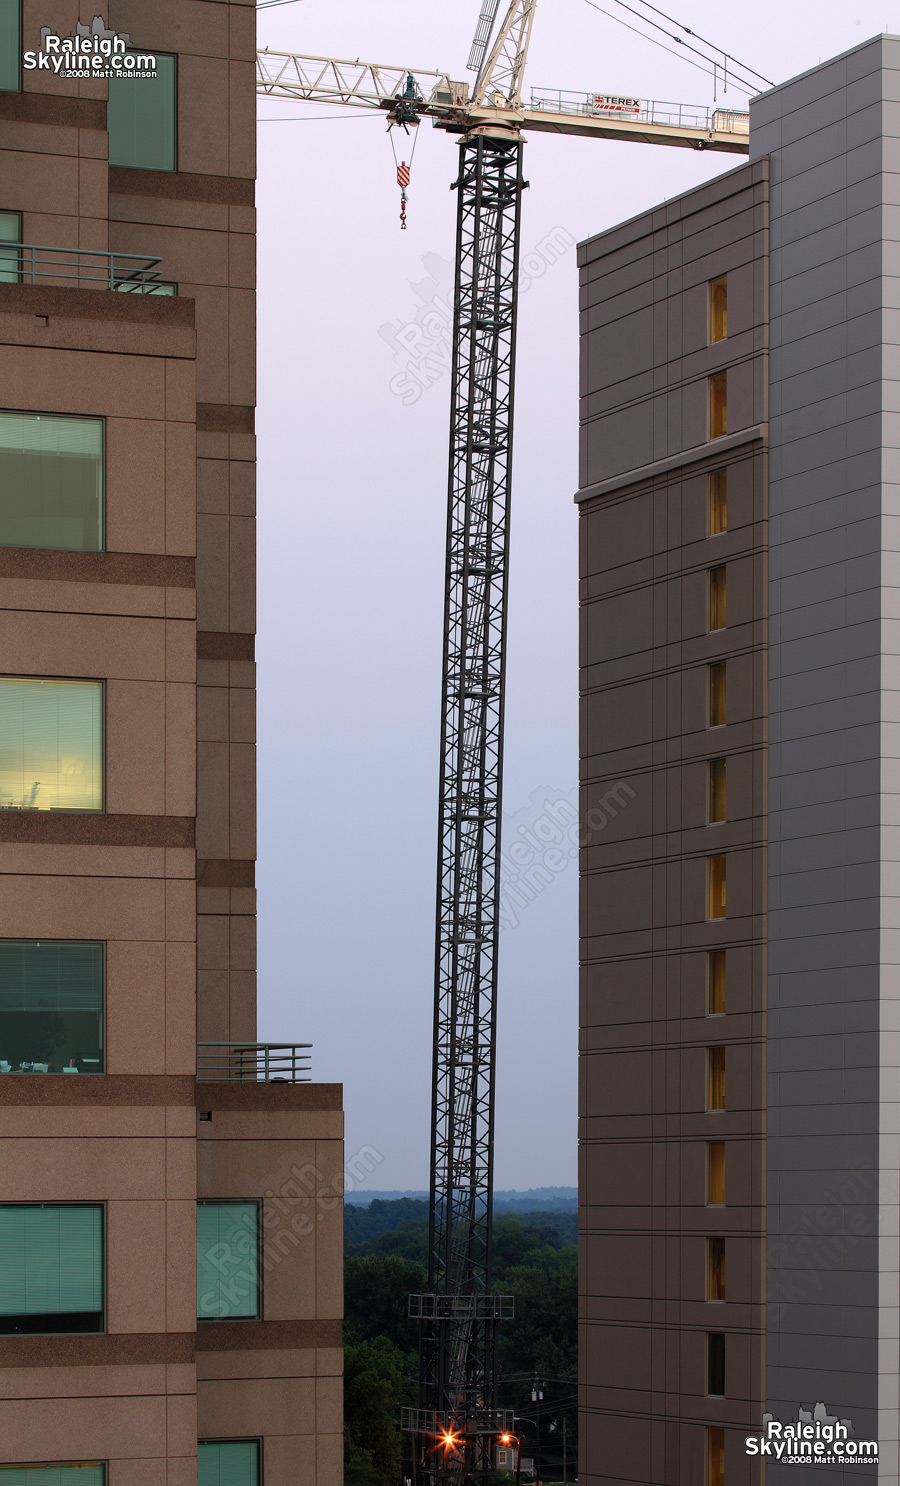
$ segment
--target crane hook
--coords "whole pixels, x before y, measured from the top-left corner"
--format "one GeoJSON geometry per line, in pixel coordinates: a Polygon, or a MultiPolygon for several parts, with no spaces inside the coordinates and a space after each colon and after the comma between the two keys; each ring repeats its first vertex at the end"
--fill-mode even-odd
{"type": "Polygon", "coordinates": [[[406,188],[410,182],[410,169],[404,160],[397,168],[397,176],[398,184],[401,188],[401,207],[400,216],[401,230],[406,230],[407,227],[406,216],[407,193],[406,188]]]}

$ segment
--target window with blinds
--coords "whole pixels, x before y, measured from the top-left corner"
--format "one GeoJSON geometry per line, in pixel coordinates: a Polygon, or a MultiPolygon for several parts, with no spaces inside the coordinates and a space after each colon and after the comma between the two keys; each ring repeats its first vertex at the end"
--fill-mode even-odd
{"type": "Polygon", "coordinates": [[[104,1322],[103,1210],[99,1204],[0,1204],[0,1334],[78,1333],[103,1331],[104,1322]]]}
{"type": "Polygon", "coordinates": [[[52,810],[101,812],[104,807],[103,778],[103,730],[104,690],[102,682],[13,677],[0,677],[0,809],[52,810]]]}
{"type": "MultiPolygon", "coordinates": [[[[45,414],[0,411],[0,546],[62,550],[100,551],[103,545],[104,425],[103,419],[45,414]]],[[[0,242],[0,277],[3,272],[3,248],[0,242]]]]}
{"type": "Polygon", "coordinates": [[[0,91],[21,91],[21,80],[22,43],[21,36],[21,0],[0,0],[0,91]]]}
{"type": "Polygon", "coordinates": [[[257,1319],[260,1315],[260,1206],[257,1201],[237,1202],[198,1202],[197,1224],[197,1319],[257,1319]]]}
{"type": "Polygon", "coordinates": [[[107,120],[109,137],[109,165],[169,171],[176,170],[177,70],[175,56],[152,52],[156,59],[156,78],[129,77],[123,72],[109,79],[107,120]]]}
{"type": "Polygon", "coordinates": [[[198,1486],[260,1486],[260,1446],[258,1440],[226,1440],[222,1441],[201,1441],[198,1445],[198,1486]]]}
{"type": "Polygon", "coordinates": [[[104,1073],[104,944],[93,942],[28,941],[0,940],[0,1073],[104,1073]]]}
{"type": "Polygon", "coordinates": [[[0,1486],[105,1486],[106,1478],[105,1464],[97,1462],[73,1462],[52,1464],[0,1465],[0,1486]]]}

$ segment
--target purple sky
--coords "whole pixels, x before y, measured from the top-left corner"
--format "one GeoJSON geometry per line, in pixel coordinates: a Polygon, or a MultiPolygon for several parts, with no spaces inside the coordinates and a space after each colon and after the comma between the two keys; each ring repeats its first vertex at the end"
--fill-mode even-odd
{"type": "MultiPolygon", "coordinates": [[[[454,242],[456,145],[425,123],[419,129],[405,232],[400,232],[394,160],[381,115],[260,99],[259,139],[259,410],[260,1038],[312,1042],[314,1077],[345,1083],[348,1158],[367,1145],[381,1157],[366,1186],[416,1189],[427,1185],[431,1048],[438,740],[449,388],[444,335],[454,242]]],[[[738,157],[626,144],[538,136],[526,148],[523,244],[530,278],[520,312],[505,781],[505,839],[540,840],[566,819],[577,778],[577,639],[576,538],[578,321],[574,243],[741,163],[738,157]]],[[[502,936],[496,1174],[499,1188],[570,1184],[576,1181],[577,871],[573,860],[533,902],[514,883],[502,936]]],[[[261,47],[447,71],[462,79],[480,2],[433,4],[418,0],[302,0],[259,13],[261,47]]],[[[712,103],[712,79],[577,0],[541,0],[525,86],[613,92],[706,105],[712,103]]],[[[723,7],[708,0],[673,0],[676,18],[779,81],[897,24],[889,4],[817,4],[814,31],[803,0],[723,7]]],[[[719,104],[741,108],[744,96],[730,92],[719,104]]],[[[597,2],[632,22],[615,0],[597,2]]]]}

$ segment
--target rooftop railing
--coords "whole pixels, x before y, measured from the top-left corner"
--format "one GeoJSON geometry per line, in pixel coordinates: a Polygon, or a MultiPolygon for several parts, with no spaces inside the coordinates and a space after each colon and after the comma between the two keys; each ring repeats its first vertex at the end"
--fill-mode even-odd
{"type": "Polygon", "coordinates": [[[148,293],[171,292],[171,286],[161,286],[158,269],[162,259],[136,254],[65,248],[2,241],[0,245],[0,282],[88,287],[127,292],[148,293]]]}
{"type": "Polygon", "coordinates": [[[222,1042],[198,1042],[197,1047],[197,1081],[224,1081],[269,1083],[278,1082],[298,1083],[310,1081],[310,1044],[257,1044],[222,1042]]]}

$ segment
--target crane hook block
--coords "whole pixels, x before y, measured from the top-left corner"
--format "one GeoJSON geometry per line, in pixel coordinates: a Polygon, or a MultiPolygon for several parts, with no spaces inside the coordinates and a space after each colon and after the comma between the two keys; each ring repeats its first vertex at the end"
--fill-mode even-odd
{"type": "Polygon", "coordinates": [[[405,161],[397,167],[397,176],[398,184],[404,192],[409,185],[410,181],[410,170],[405,161]]]}

